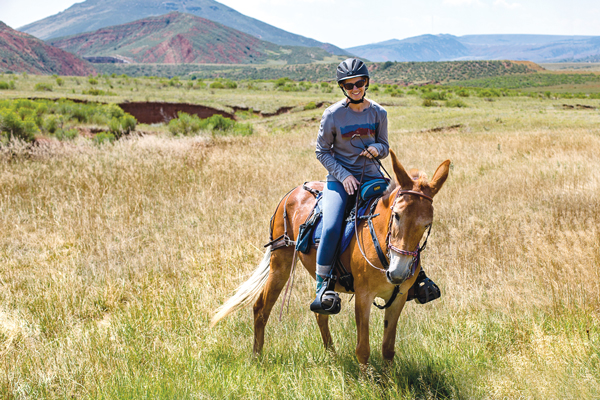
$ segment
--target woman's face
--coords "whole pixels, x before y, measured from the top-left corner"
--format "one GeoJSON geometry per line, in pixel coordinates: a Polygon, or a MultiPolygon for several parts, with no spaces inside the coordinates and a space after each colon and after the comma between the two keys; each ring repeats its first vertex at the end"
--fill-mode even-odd
{"type": "Polygon", "coordinates": [[[368,83],[368,78],[364,77],[356,77],[345,80],[341,82],[344,85],[349,84],[353,84],[360,81],[364,81],[362,87],[358,88],[354,84],[352,88],[353,89],[345,89],[350,98],[357,101],[362,99],[366,88],[366,84],[368,83]]]}

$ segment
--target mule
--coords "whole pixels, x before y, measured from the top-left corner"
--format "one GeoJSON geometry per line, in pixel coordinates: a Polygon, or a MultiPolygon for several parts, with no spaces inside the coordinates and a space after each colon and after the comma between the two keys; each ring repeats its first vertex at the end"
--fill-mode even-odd
{"type": "MultiPolygon", "coordinates": [[[[385,311],[382,352],[384,360],[393,361],[397,325],[399,317],[407,300],[408,291],[414,283],[420,268],[417,264],[419,247],[423,236],[433,221],[433,198],[439,191],[448,177],[450,160],[444,161],[437,169],[430,181],[414,169],[409,176],[393,151],[389,151],[397,186],[380,199],[374,212],[373,224],[376,235],[384,250],[388,250],[389,267],[385,269],[377,254],[368,225],[363,221],[357,225],[355,234],[349,246],[341,256],[341,261],[351,272],[354,278],[355,300],[355,314],[357,330],[356,357],[361,364],[367,364],[370,355],[369,324],[371,305],[376,297],[386,300],[396,296],[385,311]],[[400,293],[393,294],[397,285],[400,293]]],[[[234,295],[218,309],[211,323],[212,327],[230,313],[254,301],[254,355],[260,354],[263,348],[265,328],[273,307],[289,277],[295,258],[294,245],[274,249],[269,245],[262,261],[248,280],[239,287],[234,295]]],[[[273,238],[287,234],[292,241],[297,237],[300,225],[307,219],[315,204],[315,196],[301,187],[297,187],[280,203],[272,219],[273,238]]],[[[328,349],[333,349],[333,342],[329,327],[329,315],[315,314],[324,345],[328,349]]],[[[307,253],[296,253],[305,268],[315,279],[316,257],[316,248],[307,253]]],[[[324,183],[314,182],[309,186],[322,191],[324,183]]],[[[349,293],[337,283],[335,291],[349,293]]]]}

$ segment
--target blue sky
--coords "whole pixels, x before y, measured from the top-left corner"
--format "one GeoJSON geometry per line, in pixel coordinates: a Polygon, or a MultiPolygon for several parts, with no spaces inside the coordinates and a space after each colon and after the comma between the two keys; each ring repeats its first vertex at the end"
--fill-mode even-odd
{"type": "MultiPolygon", "coordinates": [[[[291,32],[334,44],[344,48],[394,39],[398,39],[425,34],[446,33],[456,35],[505,33],[579,35],[600,35],[600,0],[594,0],[372,0],[221,0],[222,3],[244,14],[291,32]]],[[[0,0],[0,20],[15,28],[62,11],[77,2],[72,0],[0,0]]]]}

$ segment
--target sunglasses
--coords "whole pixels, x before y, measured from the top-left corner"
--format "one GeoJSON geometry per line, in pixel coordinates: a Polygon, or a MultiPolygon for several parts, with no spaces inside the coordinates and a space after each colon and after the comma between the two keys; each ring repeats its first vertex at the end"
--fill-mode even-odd
{"type": "Polygon", "coordinates": [[[341,84],[345,89],[349,91],[352,90],[356,85],[356,88],[361,88],[366,84],[366,80],[365,79],[361,79],[356,82],[352,83],[343,83],[341,84]]]}

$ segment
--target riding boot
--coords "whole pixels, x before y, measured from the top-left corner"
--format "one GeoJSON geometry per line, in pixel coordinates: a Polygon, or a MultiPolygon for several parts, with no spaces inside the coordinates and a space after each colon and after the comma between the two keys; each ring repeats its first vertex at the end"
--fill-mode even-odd
{"type": "Polygon", "coordinates": [[[316,299],[311,303],[310,308],[313,312],[327,315],[331,315],[339,313],[341,309],[341,300],[338,294],[334,290],[336,281],[336,277],[332,275],[332,267],[317,265],[317,272],[324,273],[324,275],[316,274],[316,279],[317,283],[316,288],[316,299]]]}
{"type": "Polygon", "coordinates": [[[419,304],[424,304],[431,301],[435,300],[441,296],[441,292],[438,286],[428,277],[426,275],[422,267],[412,287],[408,290],[407,301],[414,300],[419,304]]]}

